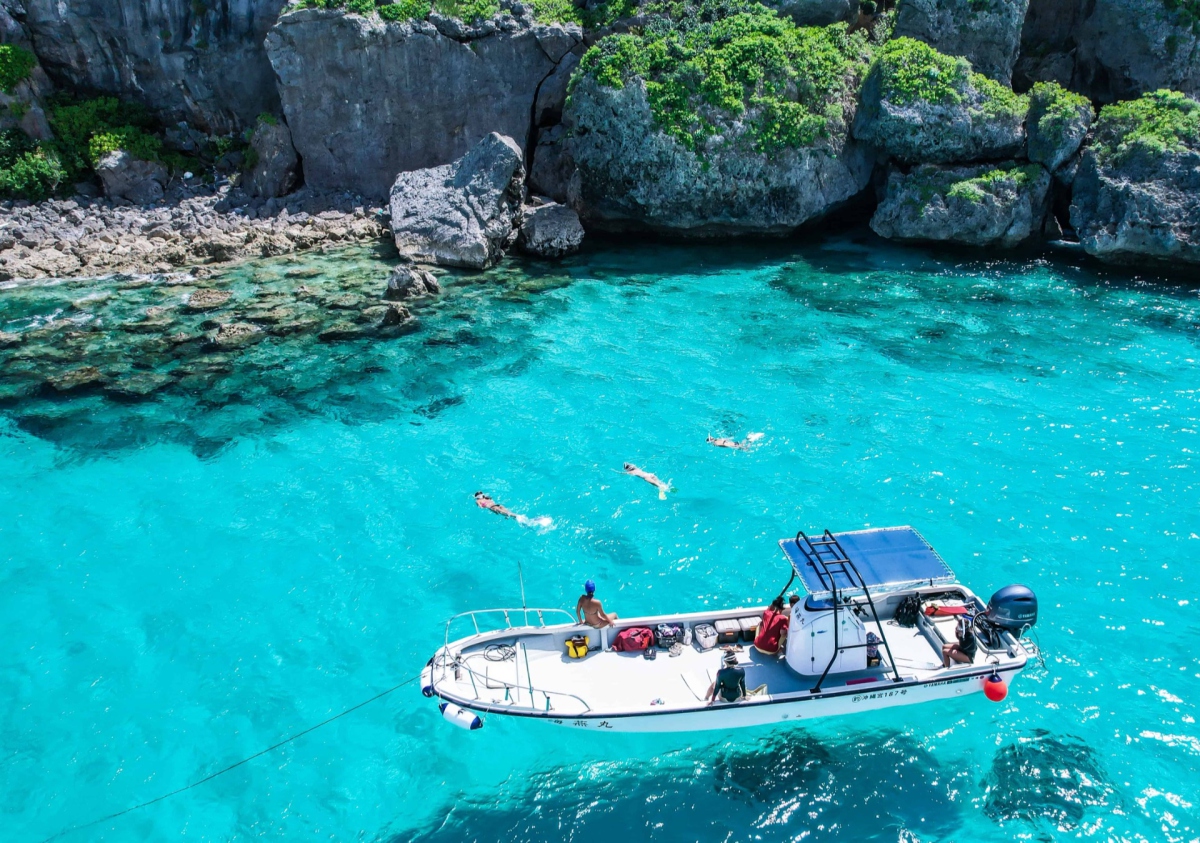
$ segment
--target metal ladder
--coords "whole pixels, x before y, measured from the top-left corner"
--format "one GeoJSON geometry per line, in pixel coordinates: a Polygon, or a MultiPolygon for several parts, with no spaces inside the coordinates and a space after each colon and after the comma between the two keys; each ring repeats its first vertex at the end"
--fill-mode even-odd
{"type": "Polygon", "coordinates": [[[837,576],[843,577],[849,589],[862,591],[878,629],[881,641],[886,651],[892,670],[894,683],[902,681],[868,587],[853,562],[832,533],[827,528],[820,538],[812,539],[802,531],[798,532],[795,541],[807,564],[811,565],[823,584],[827,585],[833,600],[834,653],[815,686],[808,693],[819,693],[822,685],[839,654],[845,650],[869,647],[868,643],[839,646],[838,634],[840,617],[839,612],[844,611],[849,599],[842,596],[843,588],[839,588],[837,576]]]}

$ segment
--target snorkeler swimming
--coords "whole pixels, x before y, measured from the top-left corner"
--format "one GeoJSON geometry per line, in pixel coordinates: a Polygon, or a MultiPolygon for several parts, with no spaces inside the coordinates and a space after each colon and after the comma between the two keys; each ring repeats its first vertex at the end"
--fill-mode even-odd
{"type": "Polygon", "coordinates": [[[654,474],[645,471],[630,463],[624,463],[623,468],[626,473],[632,476],[638,477],[657,487],[659,491],[659,498],[665,500],[667,492],[671,490],[669,483],[663,481],[654,474]]]}
{"type": "Polygon", "coordinates": [[[750,433],[743,441],[738,442],[730,438],[707,436],[706,442],[717,447],[727,448],[741,450],[749,450],[752,444],[762,438],[763,433],[750,433]]]}
{"type": "Polygon", "coordinates": [[[539,528],[543,531],[554,528],[554,521],[548,516],[540,516],[532,518],[514,512],[496,502],[492,497],[481,491],[477,491],[474,495],[475,501],[480,508],[485,509],[507,518],[514,518],[521,526],[539,528]]]}

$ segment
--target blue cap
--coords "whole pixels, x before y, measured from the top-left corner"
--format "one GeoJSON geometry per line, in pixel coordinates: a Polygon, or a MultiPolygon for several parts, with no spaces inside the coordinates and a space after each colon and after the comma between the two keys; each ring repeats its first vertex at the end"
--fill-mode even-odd
{"type": "Polygon", "coordinates": [[[585,583],[584,587],[587,594],[593,594],[596,589],[595,582],[589,579],[585,583]]]}

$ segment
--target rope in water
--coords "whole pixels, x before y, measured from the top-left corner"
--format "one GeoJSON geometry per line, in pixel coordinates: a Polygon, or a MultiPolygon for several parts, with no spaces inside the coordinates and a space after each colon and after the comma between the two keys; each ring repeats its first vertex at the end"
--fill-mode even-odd
{"type": "Polygon", "coordinates": [[[415,676],[318,723],[280,741],[273,745],[194,782],[167,793],[100,818],[64,829],[44,839],[40,843],[47,843],[70,833],[88,828],[149,806],[204,784],[249,762],[269,753],[345,716],[406,686],[417,680],[420,676],[415,676]]]}

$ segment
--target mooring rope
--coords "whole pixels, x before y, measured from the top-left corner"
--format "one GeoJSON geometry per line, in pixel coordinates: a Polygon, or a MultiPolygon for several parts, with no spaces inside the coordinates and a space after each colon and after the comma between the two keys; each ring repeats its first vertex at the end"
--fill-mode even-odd
{"type": "Polygon", "coordinates": [[[417,680],[419,675],[398,684],[323,721],[307,728],[280,741],[275,744],[192,783],[167,793],[100,818],[64,829],[44,839],[40,843],[47,843],[70,833],[88,828],[149,806],[204,784],[249,762],[280,748],[371,703],[376,701],[417,680]]]}

